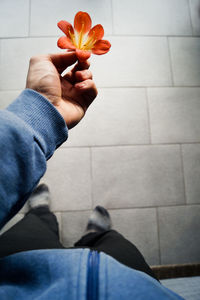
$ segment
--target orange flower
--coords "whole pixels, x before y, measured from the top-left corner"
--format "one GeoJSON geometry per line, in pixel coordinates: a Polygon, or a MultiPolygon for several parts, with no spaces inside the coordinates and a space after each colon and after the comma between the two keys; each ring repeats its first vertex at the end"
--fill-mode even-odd
{"type": "Polygon", "coordinates": [[[74,28],[69,22],[62,20],[58,23],[58,27],[64,32],[66,36],[63,36],[59,38],[57,43],[58,47],[64,49],[68,49],[75,50],[77,56],[80,61],[84,61],[90,57],[91,53],[95,54],[100,55],[107,53],[112,45],[106,40],[102,40],[104,34],[104,30],[101,24],[96,25],[91,29],[92,22],[90,17],[88,13],[79,11],[75,16],[74,21],[74,28]]]}

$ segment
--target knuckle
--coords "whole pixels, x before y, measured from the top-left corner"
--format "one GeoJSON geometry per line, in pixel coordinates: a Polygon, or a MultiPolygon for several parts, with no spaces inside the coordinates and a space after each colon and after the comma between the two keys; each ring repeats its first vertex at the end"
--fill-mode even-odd
{"type": "Polygon", "coordinates": [[[89,68],[90,67],[90,63],[87,59],[86,63],[86,67],[89,68]]]}
{"type": "Polygon", "coordinates": [[[83,70],[81,71],[77,71],[76,73],[78,77],[84,80],[91,79],[92,79],[92,75],[91,71],[87,70],[83,70]]]}
{"type": "Polygon", "coordinates": [[[39,61],[40,60],[45,58],[47,56],[43,55],[35,55],[31,57],[30,60],[30,64],[33,64],[39,61]]]}
{"type": "Polygon", "coordinates": [[[90,87],[92,91],[93,89],[93,91],[95,98],[98,94],[98,91],[96,86],[93,80],[89,80],[90,82],[90,87]]]}
{"type": "Polygon", "coordinates": [[[30,59],[30,64],[34,63],[38,60],[38,56],[32,56],[30,59]]]}
{"type": "Polygon", "coordinates": [[[92,75],[91,71],[87,70],[84,70],[83,73],[82,73],[84,78],[87,79],[92,79],[92,75]]]}
{"type": "Polygon", "coordinates": [[[88,77],[92,78],[92,72],[89,70],[87,70],[88,77]]]}

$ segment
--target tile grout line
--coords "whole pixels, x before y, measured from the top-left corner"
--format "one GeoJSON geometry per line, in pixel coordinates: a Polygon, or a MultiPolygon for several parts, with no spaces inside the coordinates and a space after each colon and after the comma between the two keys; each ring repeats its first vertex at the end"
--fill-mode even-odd
{"type": "Polygon", "coordinates": [[[28,39],[30,37],[30,33],[31,21],[31,0],[29,0],[29,14],[28,27],[28,39]]]}
{"type": "MultiPolygon", "coordinates": [[[[107,38],[113,38],[111,37],[118,38],[156,38],[163,38],[167,37],[172,38],[200,38],[200,34],[188,35],[151,35],[143,34],[145,35],[139,34],[109,34],[104,36],[107,38]]],[[[59,38],[60,35],[58,34],[54,34],[56,35],[33,35],[27,36],[23,35],[19,36],[4,36],[0,37],[0,38],[5,39],[19,39],[24,38],[22,39],[33,38],[59,38]]],[[[28,0],[30,1],[32,0],[28,0]]]]}
{"type": "Polygon", "coordinates": [[[135,37],[137,38],[142,37],[159,38],[171,37],[172,38],[187,38],[200,37],[200,34],[192,35],[193,34],[188,34],[184,35],[178,34],[173,35],[169,34],[161,35],[151,34],[147,35],[149,34],[115,34],[111,35],[106,35],[109,37],[113,36],[114,37],[121,37],[119,38],[128,37],[135,37]]]}
{"type": "Polygon", "coordinates": [[[111,11],[112,25],[112,36],[114,36],[114,19],[113,6],[113,0],[109,0],[111,1],[111,11]]]}
{"type": "MultiPolygon", "coordinates": [[[[127,207],[120,207],[116,208],[112,207],[107,207],[107,209],[112,211],[123,210],[139,210],[152,209],[167,208],[182,207],[186,207],[192,206],[190,207],[196,206],[200,207],[200,203],[191,203],[187,205],[185,203],[181,203],[181,204],[165,205],[161,206],[149,206],[127,207]]],[[[56,211],[56,210],[52,212],[56,213],[58,212],[62,213],[81,212],[91,212],[91,209],[85,209],[79,210],[81,209],[77,209],[75,210],[70,210],[56,211]]],[[[22,214],[21,212],[20,214],[22,214]]]]}
{"type": "Polygon", "coordinates": [[[175,85],[173,73],[173,70],[172,59],[170,47],[170,42],[169,37],[165,37],[167,38],[167,49],[169,57],[169,64],[171,76],[172,86],[173,88],[175,85]]]}
{"type": "Polygon", "coordinates": [[[194,31],[192,20],[191,11],[191,7],[190,2],[191,1],[187,0],[188,10],[190,22],[192,32],[192,36],[195,36],[194,31]]]}
{"type": "Polygon", "coordinates": [[[159,261],[160,266],[161,264],[161,250],[160,239],[160,235],[159,220],[159,216],[158,207],[156,207],[156,214],[157,228],[158,243],[158,249],[159,261]]]}
{"type": "MultiPolygon", "coordinates": [[[[199,38],[200,36],[200,34],[193,34],[195,35],[189,34],[184,35],[176,34],[178,35],[163,34],[159,35],[153,34],[119,34],[116,33],[112,34],[106,34],[105,37],[108,38],[113,38],[111,37],[118,38],[141,38],[163,38],[167,37],[174,38],[199,38]]],[[[30,38],[59,38],[60,35],[58,34],[54,34],[50,35],[30,35],[30,38]]],[[[3,36],[0,38],[7,39],[14,39],[12,38],[18,39],[25,38],[29,38],[28,36],[24,35],[14,36],[3,36]]],[[[32,0],[28,0],[30,1],[32,0]]]]}
{"type": "Polygon", "coordinates": [[[180,154],[181,164],[181,168],[183,176],[183,181],[182,179],[183,183],[184,191],[185,205],[187,205],[187,196],[186,189],[185,174],[184,162],[183,155],[183,149],[181,143],[180,145],[180,154]]]}
{"type": "MultiPolygon", "coordinates": [[[[171,146],[169,147],[175,146],[179,146],[181,142],[176,142],[172,143],[156,143],[148,144],[150,143],[140,144],[113,144],[107,145],[109,144],[101,145],[89,145],[71,146],[62,146],[61,145],[60,150],[68,149],[87,148],[109,148],[118,147],[116,148],[123,147],[153,147],[160,146],[164,147],[171,146]]],[[[187,142],[181,143],[183,145],[193,144],[198,145],[200,144],[200,141],[196,142],[187,142]]]]}
{"type": "Polygon", "coordinates": [[[151,125],[150,110],[149,103],[148,92],[148,88],[146,88],[145,91],[146,98],[147,112],[147,120],[149,128],[149,144],[152,145],[152,130],[151,125]]]}

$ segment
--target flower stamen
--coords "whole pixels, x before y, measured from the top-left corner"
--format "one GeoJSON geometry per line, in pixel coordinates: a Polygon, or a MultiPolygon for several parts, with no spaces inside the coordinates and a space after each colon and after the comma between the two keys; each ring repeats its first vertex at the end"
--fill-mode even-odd
{"type": "Polygon", "coordinates": [[[95,34],[95,31],[93,31],[93,33],[92,37],[88,38],[88,39],[84,45],[83,46],[83,50],[90,50],[96,41],[94,38],[95,34]]]}
{"type": "Polygon", "coordinates": [[[84,23],[82,23],[82,27],[80,32],[79,35],[78,48],[81,49],[83,37],[83,35],[84,23]]]}
{"type": "Polygon", "coordinates": [[[75,39],[75,35],[71,33],[70,29],[68,30],[71,40],[75,47],[77,47],[76,40],[75,39]]]}

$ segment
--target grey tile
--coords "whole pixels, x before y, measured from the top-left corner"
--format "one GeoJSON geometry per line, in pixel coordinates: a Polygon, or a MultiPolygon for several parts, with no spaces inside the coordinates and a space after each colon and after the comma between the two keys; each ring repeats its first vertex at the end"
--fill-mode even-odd
{"type": "Polygon", "coordinates": [[[93,183],[92,187],[93,191],[93,205],[99,204],[109,208],[122,208],[159,206],[185,203],[184,195],[183,176],[182,172],[179,146],[174,146],[142,146],[116,147],[96,148],[92,149],[92,171],[93,183]]]}
{"type": "Polygon", "coordinates": [[[149,134],[147,110],[146,93],[144,89],[131,89],[127,88],[125,89],[117,88],[115,89],[99,89],[99,95],[87,112],[85,117],[78,126],[69,131],[69,136],[68,140],[65,144],[65,146],[106,145],[140,144],[140,143],[144,144],[149,143],[149,134]]]}
{"type": "Polygon", "coordinates": [[[0,71],[0,90],[19,90],[24,89],[26,82],[26,78],[28,70],[29,60],[31,56],[39,54],[47,54],[50,52],[58,52],[57,43],[57,38],[21,38],[17,39],[5,39],[1,41],[0,71]]]}
{"type": "Polygon", "coordinates": [[[193,30],[195,35],[200,35],[200,0],[189,0],[190,7],[191,13],[192,22],[193,30]]]}
{"type": "Polygon", "coordinates": [[[183,206],[171,207],[159,208],[159,225],[160,239],[161,259],[161,263],[163,264],[190,263],[199,262],[200,258],[200,237],[199,233],[200,229],[200,206],[195,205],[191,206],[183,206]]]}
{"type": "Polygon", "coordinates": [[[199,182],[200,184],[200,144],[194,144],[192,145],[183,145],[182,148],[183,153],[184,173],[185,179],[186,191],[187,203],[191,204],[192,203],[200,203],[200,187],[199,182]]]}
{"type": "Polygon", "coordinates": [[[91,69],[94,73],[94,77],[98,87],[120,87],[124,86],[128,87],[135,86],[168,86],[172,84],[171,78],[168,48],[166,37],[108,37],[112,45],[110,52],[103,56],[104,57],[95,55],[90,59],[92,60],[91,69]]]}
{"type": "Polygon", "coordinates": [[[24,215],[20,213],[19,213],[13,217],[1,230],[0,233],[0,235],[7,231],[17,223],[24,217],[24,215]]]}
{"type": "Polygon", "coordinates": [[[129,209],[109,210],[113,224],[113,228],[119,232],[126,238],[134,244],[141,252],[145,258],[145,259],[149,264],[154,265],[159,264],[159,257],[158,240],[157,229],[156,212],[154,208],[150,209],[129,209]]]}
{"type": "Polygon", "coordinates": [[[11,103],[15,100],[20,93],[20,91],[0,91],[0,109],[4,109],[11,103]]]}
{"type": "Polygon", "coordinates": [[[171,51],[172,66],[174,81],[174,85],[192,86],[196,86],[200,85],[200,62],[199,58],[200,48],[200,38],[190,37],[176,37],[178,38],[172,37],[174,38],[169,38],[170,51],[171,51]]]}
{"type": "Polygon", "coordinates": [[[89,149],[85,148],[79,149],[62,149],[57,150],[53,157],[48,161],[47,171],[41,182],[48,184],[52,195],[52,199],[51,208],[54,211],[77,210],[87,209],[91,209],[91,185],[90,178],[91,180],[90,165],[90,156],[89,149]]]}
{"type": "Polygon", "coordinates": [[[99,24],[103,24],[106,34],[111,34],[112,30],[111,0],[92,1],[88,0],[79,0],[73,1],[73,6],[71,1],[67,0],[56,0],[52,1],[44,0],[43,1],[37,0],[31,0],[31,19],[30,34],[34,36],[45,36],[62,35],[62,33],[57,26],[57,22],[61,20],[66,20],[73,24],[75,14],[79,11],[85,11],[89,13],[92,19],[93,25],[99,24]]]}
{"type": "Polygon", "coordinates": [[[88,220],[89,217],[91,212],[89,211],[77,211],[75,212],[63,212],[62,215],[62,241],[64,246],[66,247],[70,247],[74,246],[74,243],[78,241],[84,233],[88,220]]]}
{"type": "Polygon", "coordinates": [[[19,0],[14,2],[11,0],[1,0],[0,3],[0,38],[3,37],[17,37],[28,36],[29,18],[29,1],[25,0],[19,0]]]}
{"type": "Polygon", "coordinates": [[[173,143],[196,142],[200,142],[200,88],[185,88],[170,88],[148,89],[148,94],[150,115],[151,133],[153,143],[173,143]]]}
{"type": "Polygon", "coordinates": [[[113,1],[114,25],[114,33],[119,34],[156,35],[188,35],[192,33],[189,13],[188,4],[187,0],[170,0],[166,1],[154,0],[126,0],[122,1],[118,0],[113,1]]]}
{"type": "Polygon", "coordinates": [[[29,205],[27,201],[24,206],[21,208],[19,212],[20,214],[24,214],[28,212],[29,210],[29,205]]]}

